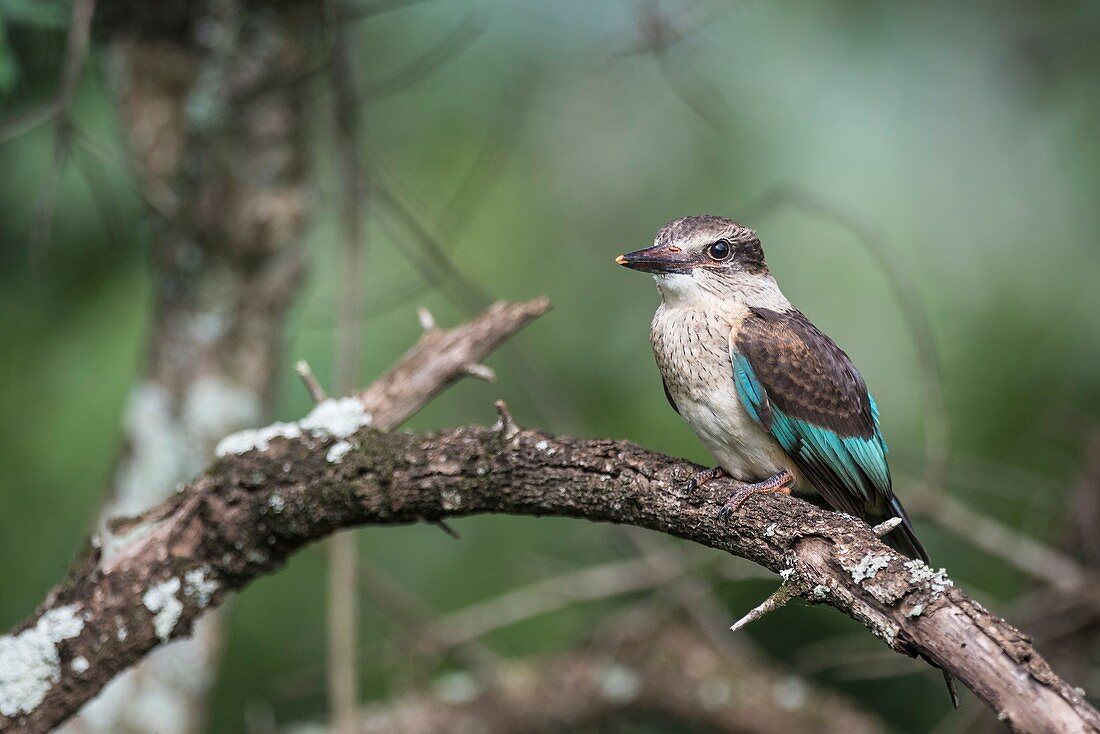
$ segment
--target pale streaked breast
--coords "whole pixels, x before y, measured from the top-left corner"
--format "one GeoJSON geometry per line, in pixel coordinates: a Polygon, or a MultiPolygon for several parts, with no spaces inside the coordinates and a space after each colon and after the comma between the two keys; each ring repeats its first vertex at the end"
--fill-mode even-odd
{"type": "Polygon", "coordinates": [[[721,303],[721,307],[710,309],[670,306],[664,302],[658,309],[651,325],[650,338],[657,364],[679,412],[722,467],[734,477],[747,481],[759,481],[785,469],[794,470],[795,477],[800,475],[779,444],[748,415],[736,394],[729,346],[748,310],[743,306],[721,303]]]}

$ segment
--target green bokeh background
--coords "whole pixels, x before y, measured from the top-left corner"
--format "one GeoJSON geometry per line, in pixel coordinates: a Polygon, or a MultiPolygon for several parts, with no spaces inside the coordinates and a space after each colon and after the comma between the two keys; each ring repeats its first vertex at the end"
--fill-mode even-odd
{"type": "MultiPolygon", "coordinates": [[[[459,269],[496,298],[551,297],[556,307],[515,340],[525,357],[550,378],[552,399],[531,393],[514,350],[489,359],[501,378],[495,386],[467,380],[434,402],[408,425],[418,429],[493,420],[492,400],[504,397],[520,423],[585,435],[617,437],[705,463],[703,448],[665,403],[645,335],[658,297],[649,279],[614,266],[615,254],[646,245],[665,220],[693,212],[727,214],[759,230],[772,268],[788,296],[851,354],[876,393],[902,494],[922,462],[924,407],[916,349],[885,275],[849,229],[795,206],[767,204],[769,191],[792,187],[812,192],[877,230],[890,261],[914,281],[932,323],[950,415],[953,493],[981,510],[1058,544],[1066,494],[1078,477],[1100,406],[1100,135],[1100,9],[1095,3],[667,3],[661,10],[692,33],[669,52],[664,71],[651,54],[622,54],[638,42],[633,6],[625,2],[438,1],[362,21],[355,28],[362,78],[381,78],[467,19],[484,30],[464,53],[415,87],[366,103],[365,152],[429,222],[442,214],[492,136],[507,154],[491,182],[471,199],[468,224],[458,237],[439,227],[459,269]],[[680,96],[703,100],[718,129],[693,112],[680,96]]],[[[74,113],[107,154],[102,159],[77,149],[61,180],[54,232],[42,267],[31,269],[28,254],[35,209],[52,155],[52,130],[43,126],[0,147],[0,626],[18,623],[64,573],[97,509],[118,449],[121,409],[141,364],[150,303],[149,227],[128,176],[99,48],[95,45],[74,113]]],[[[441,610],[452,609],[526,581],[635,552],[614,528],[565,520],[485,517],[455,521],[460,542],[428,527],[370,529],[357,533],[364,556],[441,610]]],[[[271,709],[280,722],[323,716],[324,556],[314,547],[234,600],[226,654],[213,697],[210,731],[239,732],[248,711],[271,709]]],[[[289,322],[276,418],[293,420],[309,403],[289,366],[304,356],[321,376],[330,375],[339,268],[336,174],[322,83],[313,128],[316,208],[308,237],[312,273],[289,322]]],[[[377,208],[368,225],[367,299],[384,312],[364,320],[363,383],[389,365],[418,335],[413,305],[427,304],[444,325],[469,315],[435,289],[397,307],[386,301],[392,285],[419,279],[406,254],[415,243],[377,208]]],[[[1,5],[0,102],[6,117],[47,97],[55,86],[64,49],[64,23],[29,22],[1,5]]],[[[809,677],[857,696],[901,731],[928,731],[947,713],[939,676],[913,662],[910,675],[854,682],[826,672],[809,677]]],[[[853,650],[874,650],[877,643],[834,611],[802,605],[772,615],[745,633],[798,673],[799,650],[832,635],[847,635],[853,650]]],[[[917,519],[928,548],[959,582],[1003,614],[1028,583],[996,561],[917,519]]],[[[577,607],[504,630],[488,639],[504,653],[563,649],[619,605],[644,603],[637,598],[577,607]]],[[[396,625],[368,602],[361,623],[366,644],[364,694],[373,698],[401,691],[402,662],[379,652],[396,625]]],[[[770,581],[719,586],[732,619],[770,590],[770,581]]]]}

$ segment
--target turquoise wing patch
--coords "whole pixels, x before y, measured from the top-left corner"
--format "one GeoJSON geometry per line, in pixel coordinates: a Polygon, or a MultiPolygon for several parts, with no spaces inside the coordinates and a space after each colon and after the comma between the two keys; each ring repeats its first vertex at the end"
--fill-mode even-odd
{"type": "Polygon", "coordinates": [[[770,430],[771,426],[770,406],[768,402],[767,393],[757,379],[749,362],[743,355],[737,352],[732,353],[736,389],[740,402],[752,418],[766,430],[770,430]]]}
{"type": "Polygon", "coordinates": [[[887,448],[878,425],[878,411],[872,397],[870,401],[875,433],[870,437],[842,436],[831,430],[800,419],[791,418],[769,401],[766,390],[757,378],[747,358],[738,352],[733,352],[734,381],[739,400],[750,416],[776,439],[785,451],[808,469],[807,473],[826,477],[831,474],[841,481],[849,496],[871,504],[876,504],[876,496],[889,491],[890,485],[889,469],[885,457],[887,448]]]}

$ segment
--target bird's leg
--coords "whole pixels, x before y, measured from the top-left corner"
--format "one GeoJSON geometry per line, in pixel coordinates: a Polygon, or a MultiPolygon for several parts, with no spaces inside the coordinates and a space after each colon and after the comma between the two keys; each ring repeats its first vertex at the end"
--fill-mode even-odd
{"type": "Polygon", "coordinates": [[[725,476],[729,476],[722,467],[718,466],[710,469],[706,469],[695,472],[689,480],[683,486],[685,492],[691,492],[703,486],[708,482],[725,476]]]}
{"type": "Polygon", "coordinates": [[[732,494],[720,510],[718,514],[718,521],[725,521],[732,513],[737,511],[748,498],[757,494],[775,493],[790,494],[794,478],[790,471],[784,470],[761,482],[750,484],[745,484],[732,494]]]}

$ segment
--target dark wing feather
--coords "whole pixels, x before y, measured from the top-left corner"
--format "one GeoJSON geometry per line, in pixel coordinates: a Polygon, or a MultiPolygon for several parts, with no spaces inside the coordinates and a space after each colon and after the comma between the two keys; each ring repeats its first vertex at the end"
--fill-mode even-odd
{"type": "Polygon", "coordinates": [[[662,377],[662,384],[665,396],[669,404],[676,413],[680,415],[680,411],[674,400],[668,387],[667,381],[662,377]]]}
{"type": "Polygon", "coordinates": [[[796,310],[781,312],[765,309],[751,309],[730,348],[739,398],[753,417],[776,438],[806,478],[833,508],[876,523],[897,515],[904,523],[885,539],[895,547],[910,556],[928,560],[923,548],[915,536],[907,515],[893,493],[886,457],[887,447],[879,429],[877,409],[858,370],[840,348],[796,310]]]}

